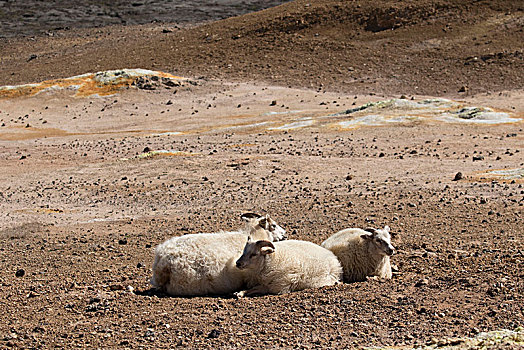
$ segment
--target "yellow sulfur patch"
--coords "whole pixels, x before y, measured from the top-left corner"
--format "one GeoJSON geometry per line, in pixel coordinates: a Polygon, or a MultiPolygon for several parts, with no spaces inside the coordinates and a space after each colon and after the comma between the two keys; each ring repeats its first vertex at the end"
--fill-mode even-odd
{"type": "Polygon", "coordinates": [[[94,95],[105,96],[117,93],[120,89],[131,86],[139,77],[157,79],[166,79],[169,81],[183,81],[187,79],[162,72],[139,69],[124,69],[117,70],[85,74],[68,78],[61,79],[47,80],[40,83],[14,86],[6,86],[0,87],[0,98],[13,98],[27,96],[32,96],[44,91],[49,91],[61,89],[71,89],[76,90],[75,96],[80,97],[84,97],[94,95]]]}

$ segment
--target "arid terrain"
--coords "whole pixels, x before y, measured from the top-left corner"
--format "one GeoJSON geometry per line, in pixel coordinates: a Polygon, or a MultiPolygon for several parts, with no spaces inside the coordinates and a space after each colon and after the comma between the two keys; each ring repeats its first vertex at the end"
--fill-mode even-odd
{"type": "Polygon", "coordinates": [[[199,1],[184,1],[185,10],[172,17],[160,1],[121,2],[85,2],[74,10],[28,1],[0,1],[0,202],[0,348],[297,349],[387,347],[469,347],[464,339],[499,330],[518,330],[513,340],[480,344],[493,349],[523,348],[524,290],[524,7],[519,1],[352,1],[299,1],[263,9],[281,2],[223,1],[203,10],[199,1]],[[172,236],[238,229],[242,212],[268,213],[288,232],[290,238],[320,243],[338,230],[349,227],[391,227],[397,254],[391,257],[395,266],[393,279],[350,283],[287,294],[238,299],[232,296],[183,298],[169,297],[151,288],[149,282],[155,246],[172,236]]]}

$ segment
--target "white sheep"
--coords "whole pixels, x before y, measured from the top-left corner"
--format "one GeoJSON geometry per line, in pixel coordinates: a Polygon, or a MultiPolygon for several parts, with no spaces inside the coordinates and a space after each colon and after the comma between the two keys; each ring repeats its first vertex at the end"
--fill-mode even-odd
{"type": "Polygon", "coordinates": [[[365,230],[358,228],[351,228],[345,229],[336,233],[324,241],[321,246],[333,252],[339,259],[343,268],[344,282],[365,281],[368,276],[376,276],[380,278],[391,279],[392,275],[390,256],[395,253],[395,248],[391,245],[390,229],[387,225],[382,229],[365,228],[365,230]]]}
{"type": "Polygon", "coordinates": [[[159,245],[155,251],[151,284],[155,287],[171,295],[184,296],[215,295],[225,295],[240,290],[244,282],[243,273],[235,267],[235,261],[242,253],[243,248],[248,237],[277,241],[286,238],[286,231],[267,215],[261,216],[257,214],[248,213],[241,216],[245,223],[245,227],[239,231],[229,232],[191,234],[172,238],[159,245]]]}
{"type": "Polygon", "coordinates": [[[342,268],[337,258],[332,252],[313,243],[305,241],[291,240],[273,243],[265,240],[253,241],[248,240],[243,253],[236,263],[238,269],[247,272],[247,289],[234,294],[239,297],[268,294],[281,294],[311,288],[333,285],[342,280],[342,268]]]}

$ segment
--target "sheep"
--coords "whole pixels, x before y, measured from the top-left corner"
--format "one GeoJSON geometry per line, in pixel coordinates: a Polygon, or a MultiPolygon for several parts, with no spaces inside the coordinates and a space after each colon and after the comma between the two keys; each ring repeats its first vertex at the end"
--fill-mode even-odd
{"type": "Polygon", "coordinates": [[[295,240],[291,240],[273,243],[266,240],[253,241],[248,240],[244,248],[243,254],[236,262],[237,269],[248,272],[246,284],[249,289],[234,293],[239,298],[246,296],[269,294],[281,294],[311,288],[333,285],[341,281],[342,275],[342,268],[336,256],[330,251],[311,242],[295,240]]]}
{"type": "Polygon", "coordinates": [[[321,246],[333,252],[339,259],[343,268],[343,278],[345,282],[365,281],[370,276],[377,276],[378,278],[391,279],[392,275],[390,256],[395,253],[395,248],[391,245],[390,229],[387,225],[382,229],[365,228],[365,230],[358,228],[351,228],[345,229],[336,233],[324,241],[321,246]]]}
{"type": "Polygon", "coordinates": [[[211,233],[190,234],[169,239],[156,247],[151,282],[154,287],[170,295],[181,296],[224,295],[240,290],[244,282],[243,273],[235,267],[235,261],[241,254],[247,237],[277,241],[286,238],[286,231],[267,215],[263,216],[251,213],[247,213],[240,216],[245,222],[245,227],[239,231],[211,233]]]}

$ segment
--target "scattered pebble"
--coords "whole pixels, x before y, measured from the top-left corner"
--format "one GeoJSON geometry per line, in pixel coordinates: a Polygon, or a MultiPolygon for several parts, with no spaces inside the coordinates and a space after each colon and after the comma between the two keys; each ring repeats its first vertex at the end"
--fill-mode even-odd
{"type": "Polygon", "coordinates": [[[453,181],[457,181],[463,179],[464,177],[462,173],[461,172],[457,172],[455,175],[455,176],[453,180],[453,181]]]}

